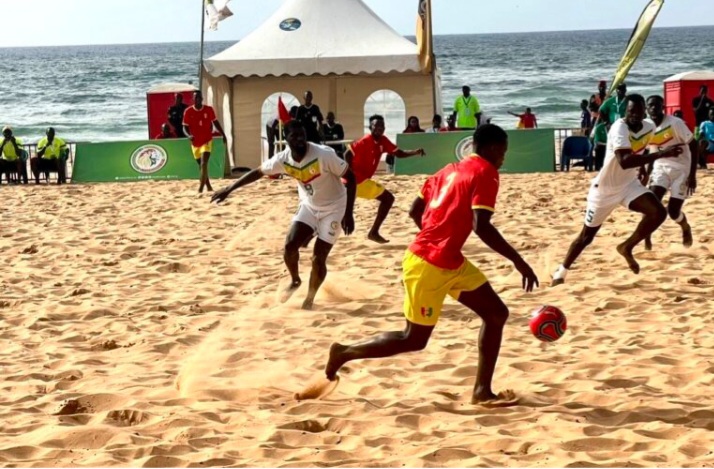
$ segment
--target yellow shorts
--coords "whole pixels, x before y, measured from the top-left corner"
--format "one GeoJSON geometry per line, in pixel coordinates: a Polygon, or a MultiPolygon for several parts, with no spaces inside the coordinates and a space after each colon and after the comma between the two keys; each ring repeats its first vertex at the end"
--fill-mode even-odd
{"type": "Polygon", "coordinates": [[[368,179],[357,185],[356,197],[364,199],[371,200],[376,199],[384,193],[386,189],[381,184],[370,179],[368,179]]]}
{"type": "Polygon", "coordinates": [[[196,160],[200,160],[202,157],[204,153],[211,153],[212,151],[212,146],[213,142],[211,141],[199,147],[193,147],[195,146],[190,147],[192,148],[193,155],[196,160]]]}
{"type": "Polygon", "coordinates": [[[404,314],[407,320],[415,324],[427,326],[432,326],[436,325],[440,316],[444,300],[448,294],[457,300],[463,291],[474,291],[488,282],[484,274],[467,259],[458,270],[441,269],[433,265],[408,250],[403,258],[403,280],[405,289],[404,314]]]}

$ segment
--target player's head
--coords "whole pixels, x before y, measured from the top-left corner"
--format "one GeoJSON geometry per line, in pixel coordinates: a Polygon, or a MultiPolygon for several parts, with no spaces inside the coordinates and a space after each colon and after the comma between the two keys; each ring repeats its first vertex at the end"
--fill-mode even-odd
{"type": "Polygon", "coordinates": [[[301,160],[307,153],[308,148],[305,128],[300,121],[293,120],[286,125],[286,139],[289,147],[294,157],[298,156],[301,160]]]}
{"type": "Polygon", "coordinates": [[[194,105],[198,108],[200,108],[203,104],[203,96],[202,91],[198,90],[194,92],[194,97],[193,95],[194,101],[194,105]]]}
{"type": "Polygon", "coordinates": [[[470,96],[471,90],[469,86],[463,86],[462,88],[462,92],[465,97],[466,97],[470,96]]]}
{"type": "Polygon", "coordinates": [[[616,93],[619,99],[624,99],[627,95],[627,86],[625,83],[621,83],[616,89],[616,93]]]}
{"type": "Polygon", "coordinates": [[[46,129],[46,135],[48,139],[49,142],[52,142],[54,140],[55,136],[55,129],[52,127],[50,127],[46,129]]]}
{"type": "Polygon", "coordinates": [[[628,125],[633,126],[640,126],[645,117],[646,104],[643,96],[636,94],[631,94],[626,97],[627,108],[626,109],[625,119],[628,125]]]}
{"type": "Polygon", "coordinates": [[[500,127],[494,124],[485,124],[476,130],[473,137],[473,144],[475,152],[480,156],[493,164],[499,170],[503,164],[508,147],[508,137],[506,132],[500,127]]]}
{"type": "Polygon", "coordinates": [[[380,115],[374,114],[369,119],[369,125],[370,131],[372,136],[376,138],[380,138],[384,135],[385,129],[385,124],[384,117],[380,115]]]}
{"type": "Polygon", "coordinates": [[[654,120],[660,120],[664,115],[664,100],[661,96],[657,95],[653,95],[648,98],[646,103],[647,107],[647,113],[650,118],[654,120]]]}

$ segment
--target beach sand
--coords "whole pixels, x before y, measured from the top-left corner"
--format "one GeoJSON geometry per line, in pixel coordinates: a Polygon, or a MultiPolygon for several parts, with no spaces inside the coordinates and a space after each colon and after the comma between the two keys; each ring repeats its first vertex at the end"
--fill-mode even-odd
{"type": "MultiPolygon", "coordinates": [[[[679,229],[670,219],[654,237],[656,252],[637,251],[643,274],[631,275],[614,247],[634,229],[637,217],[623,209],[616,211],[568,278],[568,284],[552,289],[548,281],[580,227],[590,176],[580,170],[565,174],[503,176],[495,224],[535,268],[543,285],[534,294],[524,294],[514,268],[472,236],[464,252],[486,273],[511,310],[495,380],[496,390],[513,389],[521,398],[520,406],[490,410],[469,404],[476,369],[479,320],[450,300],[426,352],[347,365],[338,389],[324,401],[295,402],[293,395],[323,367],[329,345],[335,340],[350,343],[383,331],[403,329],[400,259],[416,231],[406,213],[424,178],[382,177],[398,201],[382,232],[392,243],[378,247],[365,239],[376,210],[374,203],[358,201],[356,235],[339,241],[330,259],[328,279],[312,312],[300,311],[305,286],[285,305],[278,304],[278,289],[287,283],[280,249],[297,201],[294,182],[263,180],[217,207],[195,194],[195,181],[82,186],[3,187],[1,251],[4,257],[0,302],[0,463],[4,466],[194,466],[385,466],[389,467],[444,466],[714,466],[714,328],[710,327],[714,294],[714,173],[702,174],[698,195],[685,206],[695,232],[695,247],[683,249],[679,229]],[[557,305],[569,316],[567,334],[556,344],[542,344],[532,337],[527,326],[531,309],[543,304],[557,305]]],[[[308,277],[309,255],[300,261],[304,280],[308,277]]]]}

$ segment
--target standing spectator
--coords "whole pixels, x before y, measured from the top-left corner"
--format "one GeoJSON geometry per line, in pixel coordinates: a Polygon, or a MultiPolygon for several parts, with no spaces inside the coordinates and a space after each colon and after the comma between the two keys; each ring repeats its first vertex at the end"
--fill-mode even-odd
{"type": "Polygon", "coordinates": [[[320,133],[320,129],[324,119],[319,107],[313,103],[313,93],[309,90],[304,93],[304,105],[301,105],[298,109],[296,119],[301,122],[306,130],[308,141],[317,144],[321,144],[322,140],[320,133]]]}
{"type": "Polygon", "coordinates": [[[607,84],[605,80],[601,80],[598,85],[598,90],[597,94],[593,94],[590,98],[590,103],[589,108],[593,108],[596,110],[592,112],[592,119],[593,123],[598,119],[599,115],[599,110],[606,98],[607,94],[607,84]]]}
{"type": "Polygon", "coordinates": [[[441,115],[437,114],[433,116],[432,122],[432,126],[426,130],[426,133],[436,133],[443,132],[447,131],[447,129],[443,127],[443,120],[441,115]]]}
{"type": "Polygon", "coordinates": [[[204,187],[209,191],[213,191],[209,178],[208,169],[208,163],[212,152],[213,136],[213,127],[222,135],[225,144],[227,139],[224,131],[216,116],[214,109],[210,106],[203,104],[203,96],[201,91],[196,91],[194,95],[194,105],[188,108],[184,115],[183,127],[184,131],[191,143],[193,155],[200,167],[200,180],[199,193],[203,193],[204,187]]]}
{"type": "Polygon", "coordinates": [[[172,129],[171,125],[167,123],[164,123],[161,128],[161,132],[159,134],[155,136],[154,140],[174,139],[177,138],[172,129]]]}
{"type": "Polygon", "coordinates": [[[2,172],[7,173],[8,183],[10,183],[10,173],[17,172],[23,180],[24,184],[28,184],[28,177],[26,163],[28,156],[27,151],[22,148],[22,140],[14,136],[11,127],[5,126],[2,130],[2,134],[3,138],[0,144],[0,163],[2,166],[0,174],[0,183],[2,172]]]}
{"type": "Polygon", "coordinates": [[[616,95],[604,101],[599,110],[601,120],[607,119],[610,124],[614,124],[619,119],[624,117],[627,106],[626,95],[627,97],[627,87],[625,83],[621,83],[616,90],[616,95]]]}
{"type": "Polygon", "coordinates": [[[589,109],[589,100],[582,100],[580,107],[581,109],[581,121],[580,128],[581,126],[582,135],[590,135],[592,128],[592,116],[589,109]]]}
{"type": "Polygon", "coordinates": [[[606,155],[608,135],[611,125],[609,122],[603,122],[598,123],[593,132],[593,141],[595,154],[594,163],[596,171],[600,171],[604,164],[604,160],[606,155]]]}
{"type": "Polygon", "coordinates": [[[531,108],[527,107],[524,114],[518,114],[511,112],[507,113],[513,116],[519,118],[518,128],[523,129],[534,129],[538,128],[537,120],[536,116],[532,112],[531,108]]]}
{"type": "Polygon", "coordinates": [[[334,113],[330,111],[327,115],[325,123],[322,128],[322,132],[324,136],[326,144],[335,151],[340,158],[344,159],[345,147],[343,143],[331,145],[329,145],[329,142],[334,141],[341,141],[345,139],[345,135],[343,127],[340,123],[336,122],[336,117],[334,113]]]}
{"type": "Polygon", "coordinates": [[[277,115],[273,115],[266,124],[266,136],[268,147],[268,157],[269,159],[273,157],[275,153],[275,143],[278,138],[279,130],[279,118],[277,115]]]}
{"type": "Polygon", "coordinates": [[[471,90],[469,86],[464,86],[462,89],[462,96],[457,97],[455,101],[453,115],[456,121],[456,127],[462,130],[469,130],[474,129],[480,124],[481,112],[479,101],[476,97],[471,95],[471,90]]]}
{"type": "Polygon", "coordinates": [[[700,95],[693,99],[692,105],[695,113],[696,127],[698,128],[709,119],[709,113],[710,109],[714,108],[714,102],[708,96],[708,86],[702,85],[700,89],[700,95]]]}
{"type": "MultiPolygon", "coordinates": [[[[30,160],[31,168],[35,179],[36,185],[40,183],[39,178],[41,172],[47,174],[53,171],[58,173],[58,185],[66,182],[66,164],[69,154],[69,148],[64,140],[56,136],[55,129],[51,127],[46,130],[46,136],[41,139],[37,144],[37,155],[30,160]]],[[[164,126],[169,127],[165,123],[164,126]]]]}
{"type": "Polygon", "coordinates": [[[699,128],[700,151],[699,166],[702,169],[707,169],[708,156],[714,154],[714,108],[709,109],[709,120],[702,122],[699,128]]]}
{"type": "Polygon", "coordinates": [[[168,109],[168,123],[171,125],[175,138],[184,138],[183,125],[184,114],[188,106],[183,103],[183,98],[182,94],[178,93],[175,96],[175,104],[168,109]]]}
{"type": "Polygon", "coordinates": [[[403,133],[407,134],[408,133],[424,133],[425,131],[420,126],[420,122],[417,116],[410,116],[408,120],[408,124],[403,133]]]}

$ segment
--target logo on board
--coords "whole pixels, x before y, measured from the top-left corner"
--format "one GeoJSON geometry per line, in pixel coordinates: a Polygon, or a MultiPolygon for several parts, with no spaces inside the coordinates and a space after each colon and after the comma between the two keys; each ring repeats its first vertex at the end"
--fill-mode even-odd
{"type": "Polygon", "coordinates": [[[300,28],[302,24],[300,20],[296,18],[289,18],[282,21],[279,26],[281,30],[290,32],[295,31],[300,28]]]}
{"type": "Polygon", "coordinates": [[[455,150],[455,156],[458,161],[460,161],[467,157],[473,153],[473,137],[470,136],[463,139],[456,145],[455,150]]]}
{"type": "Polygon", "coordinates": [[[131,167],[137,172],[143,174],[152,174],[157,172],[165,166],[168,160],[168,156],[166,152],[162,147],[152,144],[144,145],[136,149],[132,154],[130,160],[131,167]]]}

